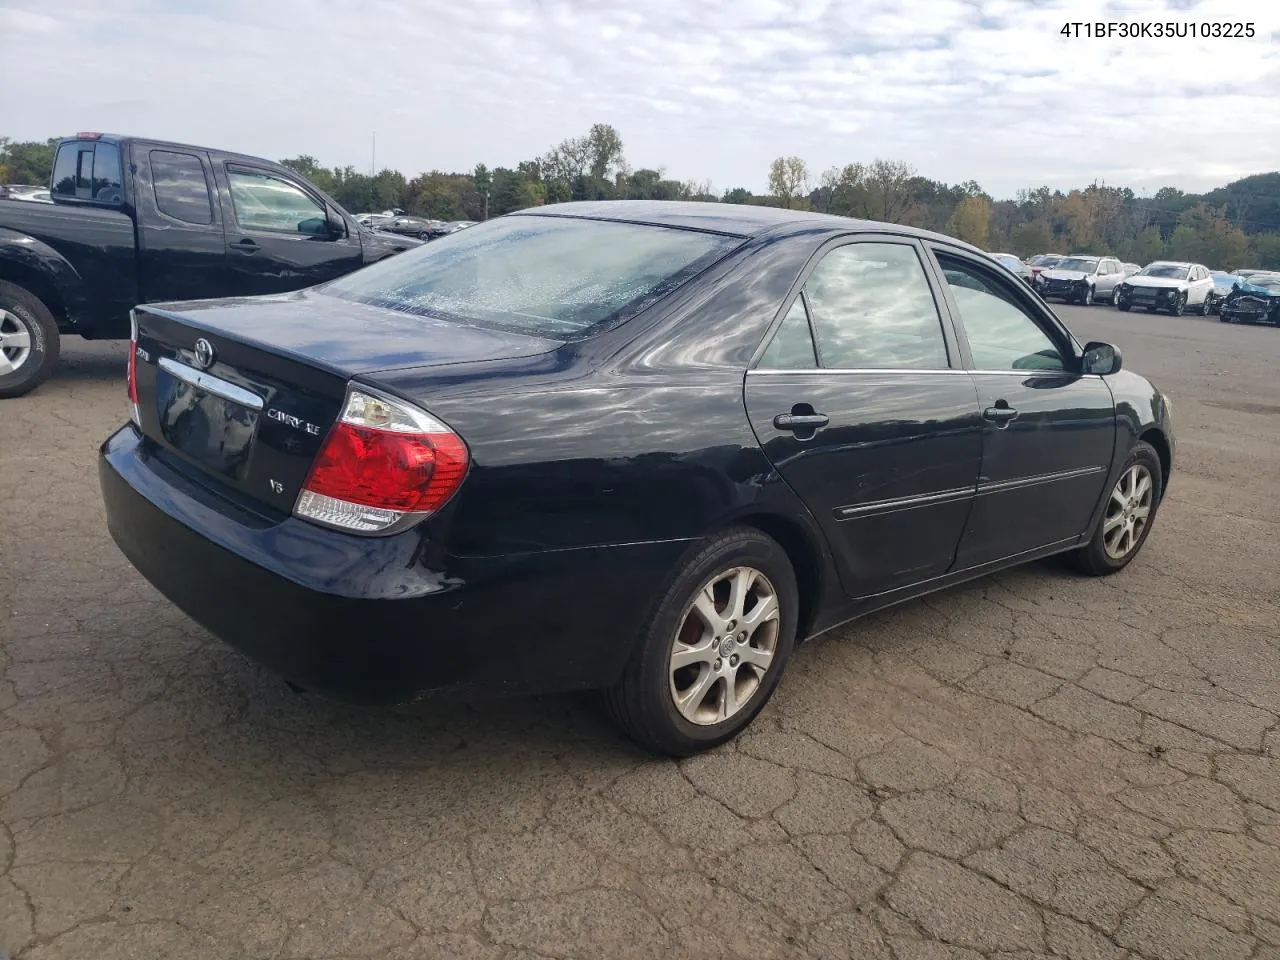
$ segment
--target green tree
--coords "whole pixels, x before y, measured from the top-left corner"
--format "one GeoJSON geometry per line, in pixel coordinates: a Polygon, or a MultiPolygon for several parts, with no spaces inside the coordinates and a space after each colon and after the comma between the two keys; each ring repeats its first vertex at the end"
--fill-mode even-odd
{"type": "Polygon", "coordinates": [[[1231,269],[1228,265],[1242,263],[1248,254],[1248,239],[1242,231],[1228,222],[1219,209],[1200,202],[1179,215],[1177,225],[1168,243],[1168,252],[1171,257],[1203,263],[1211,266],[1231,269]]]}
{"type": "Polygon", "coordinates": [[[959,239],[979,247],[985,247],[988,240],[992,207],[991,201],[984,195],[966,197],[957,204],[951,219],[949,232],[959,239]]]}
{"type": "Polygon", "coordinates": [[[804,160],[798,156],[780,157],[772,162],[769,173],[769,185],[772,195],[777,198],[781,206],[791,209],[794,199],[807,192],[808,180],[808,171],[804,160]]]}
{"type": "Polygon", "coordinates": [[[722,196],[722,202],[733,204],[748,204],[752,198],[752,192],[742,187],[738,187],[726,190],[722,196]]]}
{"type": "Polygon", "coordinates": [[[47,185],[50,181],[55,150],[58,140],[53,138],[43,142],[34,141],[18,142],[6,137],[0,137],[0,183],[47,185]]]}
{"type": "Polygon", "coordinates": [[[1280,233],[1258,234],[1250,238],[1248,257],[1249,264],[1257,268],[1273,270],[1280,270],[1280,233]]]}
{"type": "Polygon", "coordinates": [[[1012,229],[1011,240],[1012,251],[1019,256],[1025,258],[1043,253],[1050,252],[1053,245],[1053,235],[1048,225],[1044,220],[1036,219],[1022,224],[1012,229]]]}

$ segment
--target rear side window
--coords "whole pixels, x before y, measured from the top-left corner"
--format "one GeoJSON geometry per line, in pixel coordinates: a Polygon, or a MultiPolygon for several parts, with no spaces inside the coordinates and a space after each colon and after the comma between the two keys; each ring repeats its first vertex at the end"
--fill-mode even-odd
{"type": "Polygon", "coordinates": [[[809,277],[804,287],[822,367],[840,369],[946,369],[949,363],[940,316],[920,258],[913,246],[901,243],[859,242],[836,248],[824,257],[809,277]]]}
{"type": "Polygon", "coordinates": [[[58,149],[51,184],[51,196],[96,200],[111,203],[123,203],[121,154],[117,143],[78,141],[64,144],[58,149]]]}
{"type": "Polygon", "coordinates": [[[212,223],[212,206],[204,167],[199,157],[188,154],[155,150],[150,153],[152,180],[157,208],[165,215],[185,223],[207,225],[212,223]]]}
{"type": "Polygon", "coordinates": [[[774,336],[759,364],[760,369],[811,369],[817,366],[814,344],[802,296],[797,297],[774,336]]]}
{"type": "Polygon", "coordinates": [[[547,337],[571,340],[632,316],[741,244],[743,238],[649,225],[554,216],[514,215],[479,224],[333,281],[323,289],[330,294],[407,313],[441,315],[547,337]]]}

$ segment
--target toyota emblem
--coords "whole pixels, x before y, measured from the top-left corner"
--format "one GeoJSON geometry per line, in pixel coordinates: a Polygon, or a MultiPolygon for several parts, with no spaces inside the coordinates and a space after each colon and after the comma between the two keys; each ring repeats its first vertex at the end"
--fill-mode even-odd
{"type": "Polygon", "coordinates": [[[213,346],[207,339],[199,338],[194,345],[194,358],[198,366],[204,369],[211,367],[215,359],[215,352],[213,346]]]}

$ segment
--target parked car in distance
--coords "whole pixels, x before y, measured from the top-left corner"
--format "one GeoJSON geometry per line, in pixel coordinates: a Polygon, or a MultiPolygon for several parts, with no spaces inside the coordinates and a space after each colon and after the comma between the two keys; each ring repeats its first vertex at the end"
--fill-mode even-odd
{"type": "Polygon", "coordinates": [[[473,221],[451,221],[443,224],[441,234],[448,234],[457,232],[468,227],[475,226],[477,222],[473,221]]]}
{"type": "Polygon", "coordinates": [[[1232,290],[1236,283],[1240,281],[1240,277],[1224,271],[1210,271],[1210,276],[1214,283],[1212,296],[1211,311],[1216,311],[1232,290]]]}
{"type": "Polygon", "coordinates": [[[1034,281],[1043,270],[1052,267],[1062,260],[1066,259],[1066,255],[1056,254],[1042,254],[1031,257],[1026,262],[1032,273],[1032,275],[1034,281]]]}
{"type": "Polygon", "coordinates": [[[1267,323],[1280,326],[1280,273],[1257,272],[1246,278],[1240,278],[1218,307],[1221,322],[1236,323],[1267,323]]]}
{"type": "Polygon", "coordinates": [[[440,221],[411,216],[397,216],[380,224],[378,229],[403,236],[411,236],[423,241],[428,241],[444,234],[443,228],[444,224],[440,221]]]}
{"type": "Polygon", "coordinates": [[[992,253],[988,255],[1005,267],[1029,285],[1033,283],[1033,277],[1029,266],[1013,254],[1003,253],[992,253]]]}
{"type": "Polygon", "coordinates": [[[1119,288],[1116,302],[1120,310],[1127,311],[1137,306],[1144,307],[1148,313],[1163,310],[1174,316],[1182,315],[1189,307],[1204,315],[1208,315],[1214,307],[1214,281],[1208,269],[1202,265],[1183,262],[1157,261],[1148,265],[1136,275],[1126,278],[1119,288]]]}
{"type": "Polygon", "coordinates": [[[60,142],[56,150],[51,183],[52,203],[7,202],[0,207],[0,316],[7,330],[0,342],[0,397],[16,397],[34,388],[56,365],[62,332],[92,339],[122,339],[130,336],[130,308],[140,303],[286,292],[334,278],[418,244],[365,230],[333,201],[292,170],[270,161],[208,148],[137,138],[85,133],[60,142]]]}
{"type": "Polygon", "coordinates": [[[1121,264],[1123,277],[1133,276],[1141,271],[1141,266],[1135,263],[1127,262],[1122,262],[1121,264]]]}
{"type": "Polygon", "coordinates": [[[1237,277],[1246,278],[1258,274],[1269,273],[1270,271],[1264,269],[1254,268],[1247,269],[1237,269],[1230,272],[1237,277]]]}
{"type": "Polygon", "coordinates": [[[47,199],[48,193],[47,188],[38,185],[20,184],[0,184],[0,199],[32,199],[32,195],[43,194],[43,199],[47,199]]]}
{"type": "Polygon", "coordinates": [[[614,716],[635,739],[658,753],[684,755],[730,740],[752,720],[774,691],[795,643],[887,605],[1043,556],[1068,552],[1088,574],[1112,574],[1132,561],[1151,531],[1175,458],[1168,401],[1107,343],[1080,343],[1037,296],[978,249],[935,233],[808,212],[715,203],[613,201],[557,204],[508,215],[318,287],[273,298],[139,306],[130,358],[131,419],[103,443],[98,464],[108,526],[122,552],[163,594],[217,635],[303,688],[362,703],[399,703],[437,691],[523,693],[602,688],[614,716]]]}
{"type": "Polygon", "coordinates": [[[381,229],[395,219],[395,215],[385,214],[364,213],[355,215],[355,219],[362,225],[374,230],[381,229]]]}
{"type": "Polygon", "coordinates": [[[38,189],[28,192],[14,193],[11,198],[15,200],[31,202],[52,203],[51,194],[48,189],[38,189]]]}
{"type": "Polygon", "coordinates": [[[1124,278],[1122,267],[1117,259],[1109,257],[1076,256],[1062,259],[1055,265],[1041,271],[1036,280],[1036,288],[1043,298],[1056,298],[1086,306],[1097,300],[1113,301],[1119,284],[1124,278]]]}

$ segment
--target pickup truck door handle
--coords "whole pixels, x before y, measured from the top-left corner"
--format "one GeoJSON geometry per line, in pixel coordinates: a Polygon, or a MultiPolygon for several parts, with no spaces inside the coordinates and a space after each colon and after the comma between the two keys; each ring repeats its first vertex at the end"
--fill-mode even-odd
{"type": "Polygon", "coordinates": [[[232,244],[232,248],[247,254],[256,253],[259,248],[255,241],[251,238],[246,237],[232,244]]]}
{"type": "Polygon", "coordinates": [[[777,429],[782,430],[800,431],[813,430],[827,426],[830,418],[826,415],[815,413],[813,414],[780,414],[774,417],[773,424],[777,429]]]}
{"type": "Polygon", "coordinates": [[[1018,417],[1018,411],[1009,407],[1007,404],[1002,405],[999,403],[995,406],[986,408],[983,413],[984,419],[993,422],[1002,427],[1018,417]]]}

